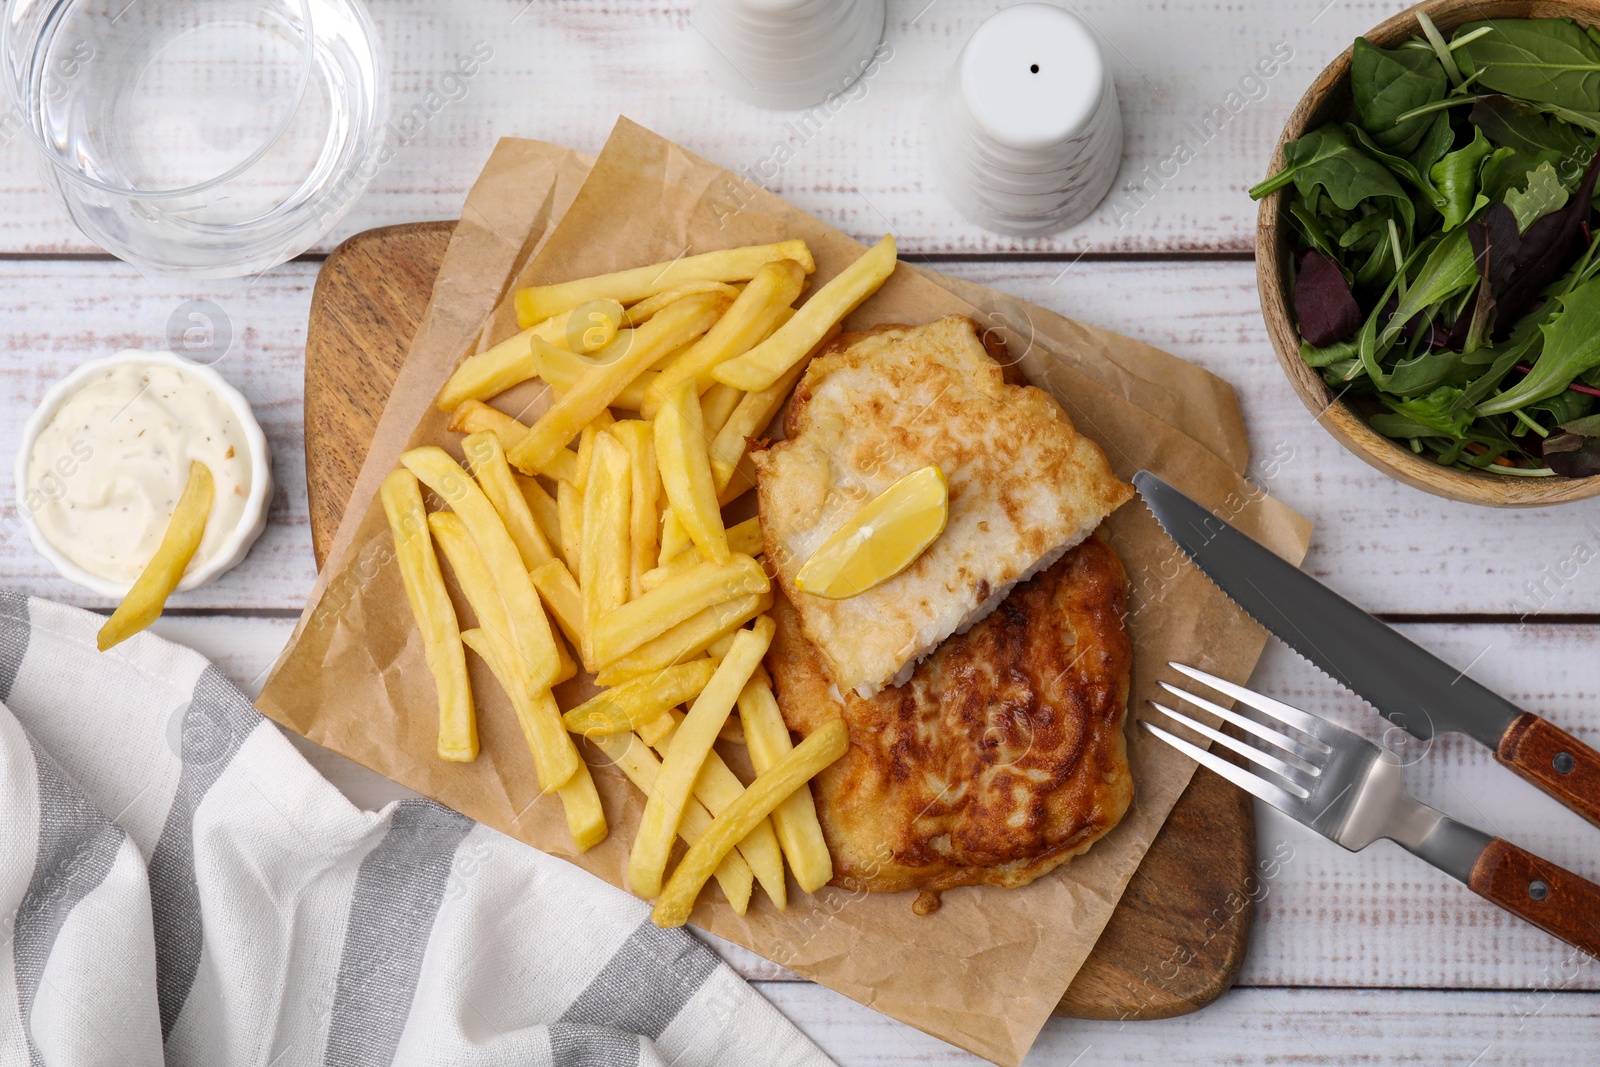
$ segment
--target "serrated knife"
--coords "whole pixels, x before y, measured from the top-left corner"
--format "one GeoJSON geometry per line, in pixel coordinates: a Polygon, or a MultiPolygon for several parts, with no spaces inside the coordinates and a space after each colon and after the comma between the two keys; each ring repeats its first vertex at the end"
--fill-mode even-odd
{"type": "Polygon", "coordinates": [[[1600,825],[1600,753],[1536,714],[1524,711],[1425,650],[1254,541],[1149,471],[1140,471],[1132,481],[1164,530],[1218,587],[1264,627],[1335,680],[1363,698],[1391,722],[1422,740],[1447,731],[1465,733],[1494,751],[1497,760],[1596,825],[1600,825]]]}

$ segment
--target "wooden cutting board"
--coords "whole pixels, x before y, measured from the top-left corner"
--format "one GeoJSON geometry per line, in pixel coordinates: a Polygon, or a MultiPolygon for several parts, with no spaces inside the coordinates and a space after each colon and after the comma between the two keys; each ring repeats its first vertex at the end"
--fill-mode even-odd
{"type": "MultiPolygon", "coordinates": [[[[1056,1014],[1089,1019],[1157,1019],[1188,1013],[1207,1005],[1231,985],[1243,961],[1253,915],[1253,896],[1263,888],[1255,871],[1254,810],[1248,795],[1201,768],[1156,838],[1094,950],[1059,1004],[1056,1014]]],[[[333,538],[389,393],[430,297],[433,283],[455,224],[444,220],[373,229],[352,237],[328,256],[315,286],[307,337],[305,384],[305,447],[311,529],[319,567],[333,538]]]]}

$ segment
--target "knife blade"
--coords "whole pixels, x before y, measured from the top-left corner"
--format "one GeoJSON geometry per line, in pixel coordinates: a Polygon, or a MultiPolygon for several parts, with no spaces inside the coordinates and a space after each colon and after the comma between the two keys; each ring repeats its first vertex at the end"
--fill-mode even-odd
{"type": "Polygon", "coordinates": [[[1132,481],[1162,527],[1194,563],[1227,595],[1268,630],[1340,684],[1363,698],[1388,720],[1422,740],[1446,731],[1463,732],[1491,749],[1504,764],[1600,826],[1600,753],[1531,712],[1526,712],[1410,640],[1250,538],[1149,471],[1140,471],[1132,481]]]}

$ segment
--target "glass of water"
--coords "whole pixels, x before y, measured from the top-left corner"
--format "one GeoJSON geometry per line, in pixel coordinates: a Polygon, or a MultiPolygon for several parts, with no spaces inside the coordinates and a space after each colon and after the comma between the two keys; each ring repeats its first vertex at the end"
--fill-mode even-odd
{"type": "Polygon", "coordinates": [[[199,277],[231,277],[257,273],[297,255],[329,231],[360,195],[381,164],[386,90],[376,36],[362,0],[8,0],[0,42],[0,71],[27,134],[43,155],[45,179],[88,238],[143,271],[199,277]]]}

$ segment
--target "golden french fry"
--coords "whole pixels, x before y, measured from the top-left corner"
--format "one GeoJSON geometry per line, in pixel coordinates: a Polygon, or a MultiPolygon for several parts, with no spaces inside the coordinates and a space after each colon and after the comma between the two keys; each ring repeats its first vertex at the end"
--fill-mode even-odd
{"type": "Polygon", "coordinates": [[[609,665],[628,653],[705,609],[736,597],[767,592],[771,584],[760,563],[748,556],[738,554],[726,564],[704,561],[600,618],[590,636],[597,664],[609,665]]]}
{"type": "Polygon", "coordinates": [[[655,786],[648,800],[629,856],[628,881],[634,892],[647,897],[657,896],[680,816],[722,726],[771,641],[774,628],[770,618],[762,617],[753,631],[740,631],[728,656],[724,658],[674,734],[655,786]]]}
{"type": "Polygon", "coordinates": [[[669,304],[686,296],[710,292],[719,292],[732,302],[739,296],[739,289],[726,283],[714,281],[700,281],[684,284],[658,293],[634,304],[623,312],[623,325],[627,327],[637,327],[669,304]]]}
{"type": "Polygon", "coordinates": [[[493,634],[510,648],[513,641],[511,623],[494,577],[460,515],[454,512],[435,512],[427,516],[427,525],[439,550],[443,553],[476,619],[477,628],[493,634]]]}
{"type": "MultiPolygon", "coordinates": [[[[653,747],[664,745],[676,726],[677,721],[671,713],[677,709],[670,710],[647,718],[635,728],[635,733],[649,745],[653,747]]],[[[710,661],[714,671],[716,661],[710,661]]],[[[637,681],[645,679],[641,676],[637,681]]]]}
{"type": "Polygon", "coordinates": [[[748,351],[775,331],[803,287],[807,271],[791,259],[764,264],[716,325],[682,356],[665,369],[647,393],[645,406],[640,413],[652,418],[663,402],[686,382],[695,381],[699,393],[710,386],[708,375],[713,368],[748,351]]]}
{"type": "Polygon", "coordinates": [[[740,462],[747,454],[749,438],[759,435],[770,423],[809,364],[809,357],[796,362],[772,386],[757,392],[744,394],[738,405],[714,436],[708,451],[718,494],[727,489],[740,462]]]}
{"type": "Polygon", "coordinates": [[[844,754],[848,747],[848,732],[842,719],[826,722],[753,782],[735,802],[722,812],[684,857],[658,899],[651,916],[660,927],[682,926],[688,918],[699,892],[726,854],[760,821],[811,778],[844,754]]]}
{"type": "Polygon", "coordinates": [[[702,417],[704,429],[708,439],[713,439],[737,407],[745,394],[721,383],[715,383],[701,398],[702,417]]]}
{"type": "Polygon", "coordinates": [[[417,478],[409,470],[397,469],[386,477],[379,492],[395,543],[396,558],[411,610],[423,638],[424,654],[437,689],[440,722],[437,752],[441,759],[465,762],[476,758],[479,748],[473,702],[458,622],[436,558],[417,478]]]}
{"type": "Polygon", "coordinates": [[[549,624],[516,546],[487,496],[460,465],[437,446],[424,446],[402,453],[401,463],[459,514],[495,577],[510,620],[513,645],[532,685],[549,686],[559,672],[559,662],[549,624]]]}
{"type": "MultiPolygon", "coordinates": [[[[814,892],[833,878],[832,860],[820,827],[810,789],[802,786],[770,812],[774,828],[790,867],[803,891],[814,892]]],[[[764,671],[757,671],[738,697],[739,718],[753,765],[758,775],[772,770],[793,748],[789,732],[764,671]]]]}
{"type": "Polygon", "coordinates": [[[498,438],[489,432],[480,432],[463,439],[462,448],[474,476],[500,517],[519,552],[525,568],[529,569],[553,558],[551,545],[535,521],[523,490],[517,483],[498,438]]]}
{"type": "MultiPolygon", "coordinates": [[[[631,519],[631,474],[627,449],[608,433],[599,433],[595,440],[584,501],[580,585],[584,600],[585,631],[592,635],[599,619],[622,605],[629,596],[629,530],[631,519]]],[[[585,651],[585,660],[593,659],[592,652],[585,651]]]]}
{"type": "Polygon", "coordinates": [[[127,594],[98,632],[97,647],[103,652],[145,629],[159,618],[168,598],[181,582],[185,571],[202,541],[214,499],[214,479],[209,467],[198,461],[191,461],[183,490],[156,551],[132,584],[127,594]]]}
{"type": "MultiPolygon", "coordinates": [[[[566,566],[558,560],[552,560],[530,571],[530,579],[568,640],[582,653],[586,632],[581,592],[577,583],[566,566]]],[[[586,668],[590,664],[585,660],[586,668]]]]}
{"type": "MultiPolygon", "coordinates": [[[[783,853],[770,819],[762,819],[736,847],[751,867],[755,876],[779,910],[785,910],[787,903],[787,887],[784,877],[783,853]]],[[[714,816],[721,813],[743,793],[745,786],[716,752],[712,751],[707,757],[694,785],[694,794],[714,816]]],[[[656,744],[657,752],[666,757],[685,716],[674,709],[669,715],[674,727],[656,744]]],[[[728,722],[736,721],[730,716],[728,722]]]]}
{"type": "Polygon", "coordinates": [[[557,484],[557,502],[560,538],[566,550],[566,560],[570,569],[581,570],[582,540],[582,522],[584,499],[583,491],[571,481],[559,480],[557,484]]]}
{"type": "Polygon", "coordinates": [[[579,854],[604,841],[608,834],[608,828],[601,803],[588,766],[580,759],[572,778],[558,790],[569,829],[579,854]]]}
{"type": "Polygon", "coordinates": [[[562,349],[585,352],[605,347],[617,333],[624,314],[621,305],[615,301],[599,300],[569,310],[530,327],[480,353],[467,357],[442,389],[436,402],[441,411],[451,412],[468,399],[485,400],[537,375],[537,370],[532,356],[533,342],[535,338],[562,349]]]}
{"type": "Polygon", "coordinates": [[[510,700],[533,759],[541,790],[545,794],[554,792],[572,778],[582,761],[562,725],[559,709],[546,687],[530,684],[528,676],[517,661],[515,648],[490,631],[475,628],[461,632],[461,641],[483,659],[510,700]]]}
{"type": "MultiPolygon", "coordinates": [[[[659,772],[659,761],[639,736],[625,734],[596,737],[594,743],[647,797],[651,792],[659,772]]],[[[744,859],[735,851],[730,851],[714,873],[719,884],[737,914],[743,915],[747,909],[753,886],[753,873],[744,859]]],[[[713,816],[697,799],[692,798],[685,806],[678,827],[678,835],[691,846],[711,824],[713,816]]]]}
{"type": "Polygon", "coordinates": [[[603,686],[612,686],[650,674],[672,664],[686,661],[702,654],[714,640],[738,628],[772,606],[771,590],[765,593],[741,596],[707,608],[597,671],[596,683],[603,686]]]}
{"type": "Polygon", "coordinates": [[[615,299],[625,305],[634,304],[675,287],[701,281],[735,282],[751,279],[764,263],[785,259],[796,260],[808,274],[816,268],[811,253],[802,240],[790,240],[774,244],[720,250],[595,277],[520,289],[515,293],[515,305],[520,325],[529,325],[592,300],[615,299]]]}
{"type": "Polygon", "coordinates": [[[659,476],[654,449],[652,428],[648,423],[638,420],[625,420],[616,423],[609,432],[628,450],[631,476],[629,539],[629,597],[636,597],[644,591],[641,582],[642,575],[656,564],[658,533],[657,504],[660,488],[659,476]]]}
{"type": "MultiPolygon", "coordinates": [[[[480,401],[469,400],[462,403],[453,413],[448,427],[451,431],[470,434],[486,431],[493,433],[507,452],[525,437],[530,427],[516,419],[480,401]]],[[[575,476],[576,452],[564,448],[551,460],[545,473],[552,478],[572,481],[575,476]]]]}
{"type": "MultiPolygon", "coordinates": [[[[760,555],[764,550],[763,534],[758,516],[754,516],[726,529],[730,552],[754,556],[760,555]]],[[[667,562],[644,573],[641,577],[641,586],[644,591],[656,588],[669,577],[688,569],[703,558],[698,549],[691,545],[667,562]]]]}
{"type": "Polygon", "coordinates": [[[669,305],[636,331],[626,354],[587,373],[544,414],[510,453],[511,462],[526,473],[541,473],[562,448],[588,424],[601,414],[625,387],[661,355],[710,328],[726,306],[725,297],[712,293],[688,297],[669,305]]]}
{"type": "MultiPolygon", "coordinates": [[[[550,345],[535,343],[533,347],[533,360],[537,368],[537,376],[555,389],[558,394],[564,394],[578,385],[586,375],[594,373],[607,363],[588,360],[550,345]]],[[[659,377],[658,372],[646,369],[620,391],[607,406],[636,411],[643,406],[648,388],[659,377]]],[[[631,341],[631,332],[625,332],[631,341]]]]}
{"type": "Polygon", "coordinates": [[[571,480],[580,491],[586,489],[589,466],[592,459],[594,437],[606,430],[615,422],[608,409],[602,411],[579,433],[580,444],[576,454],[577,458],[574,476],[571,480]]]}
{"type": "Polygon", "coordinates": [[[770,386],[817,345],[828,331],[837,325],[877,290],[892,273],[896,263],[896,247],[892,235],[886,235],[881,241],[815,292],[791,319],[770,337],[745,354],[717,366],[711,372],[714,379],[750,392],[757,392],[770,386]]]}
{"type": "Polygon", "coordinates": [[[566,561],[565,548],[561,541],[561,531],[558,504],[535,478],[514,473],[513,478],[533,519],[554,557],[566,561]]]}
{"type": "Polygon", "coordinates": [[[730,554],[710,462],[700,403],[692,382],[684,382],[668,397],[655,417],[654,438],[661,480],[674,514],[703,555],[720,563],[728,562],[730,554]]]}
{"type": "Polygon", "coordinates": [[[586,737],[627,732],[656,719],[664,712],[696,696],[705,688],[716,668],[717,663],[707,657],[667,668],[654,675],[606,690],[564,714],[563,719],[568,730],[586,737]]]}
{"type": "Polygon", "coordinates": [[[664,565],[679,557],[692,543],[685,527],[668,503],[662,515],[658,565],[664,565]]]}

